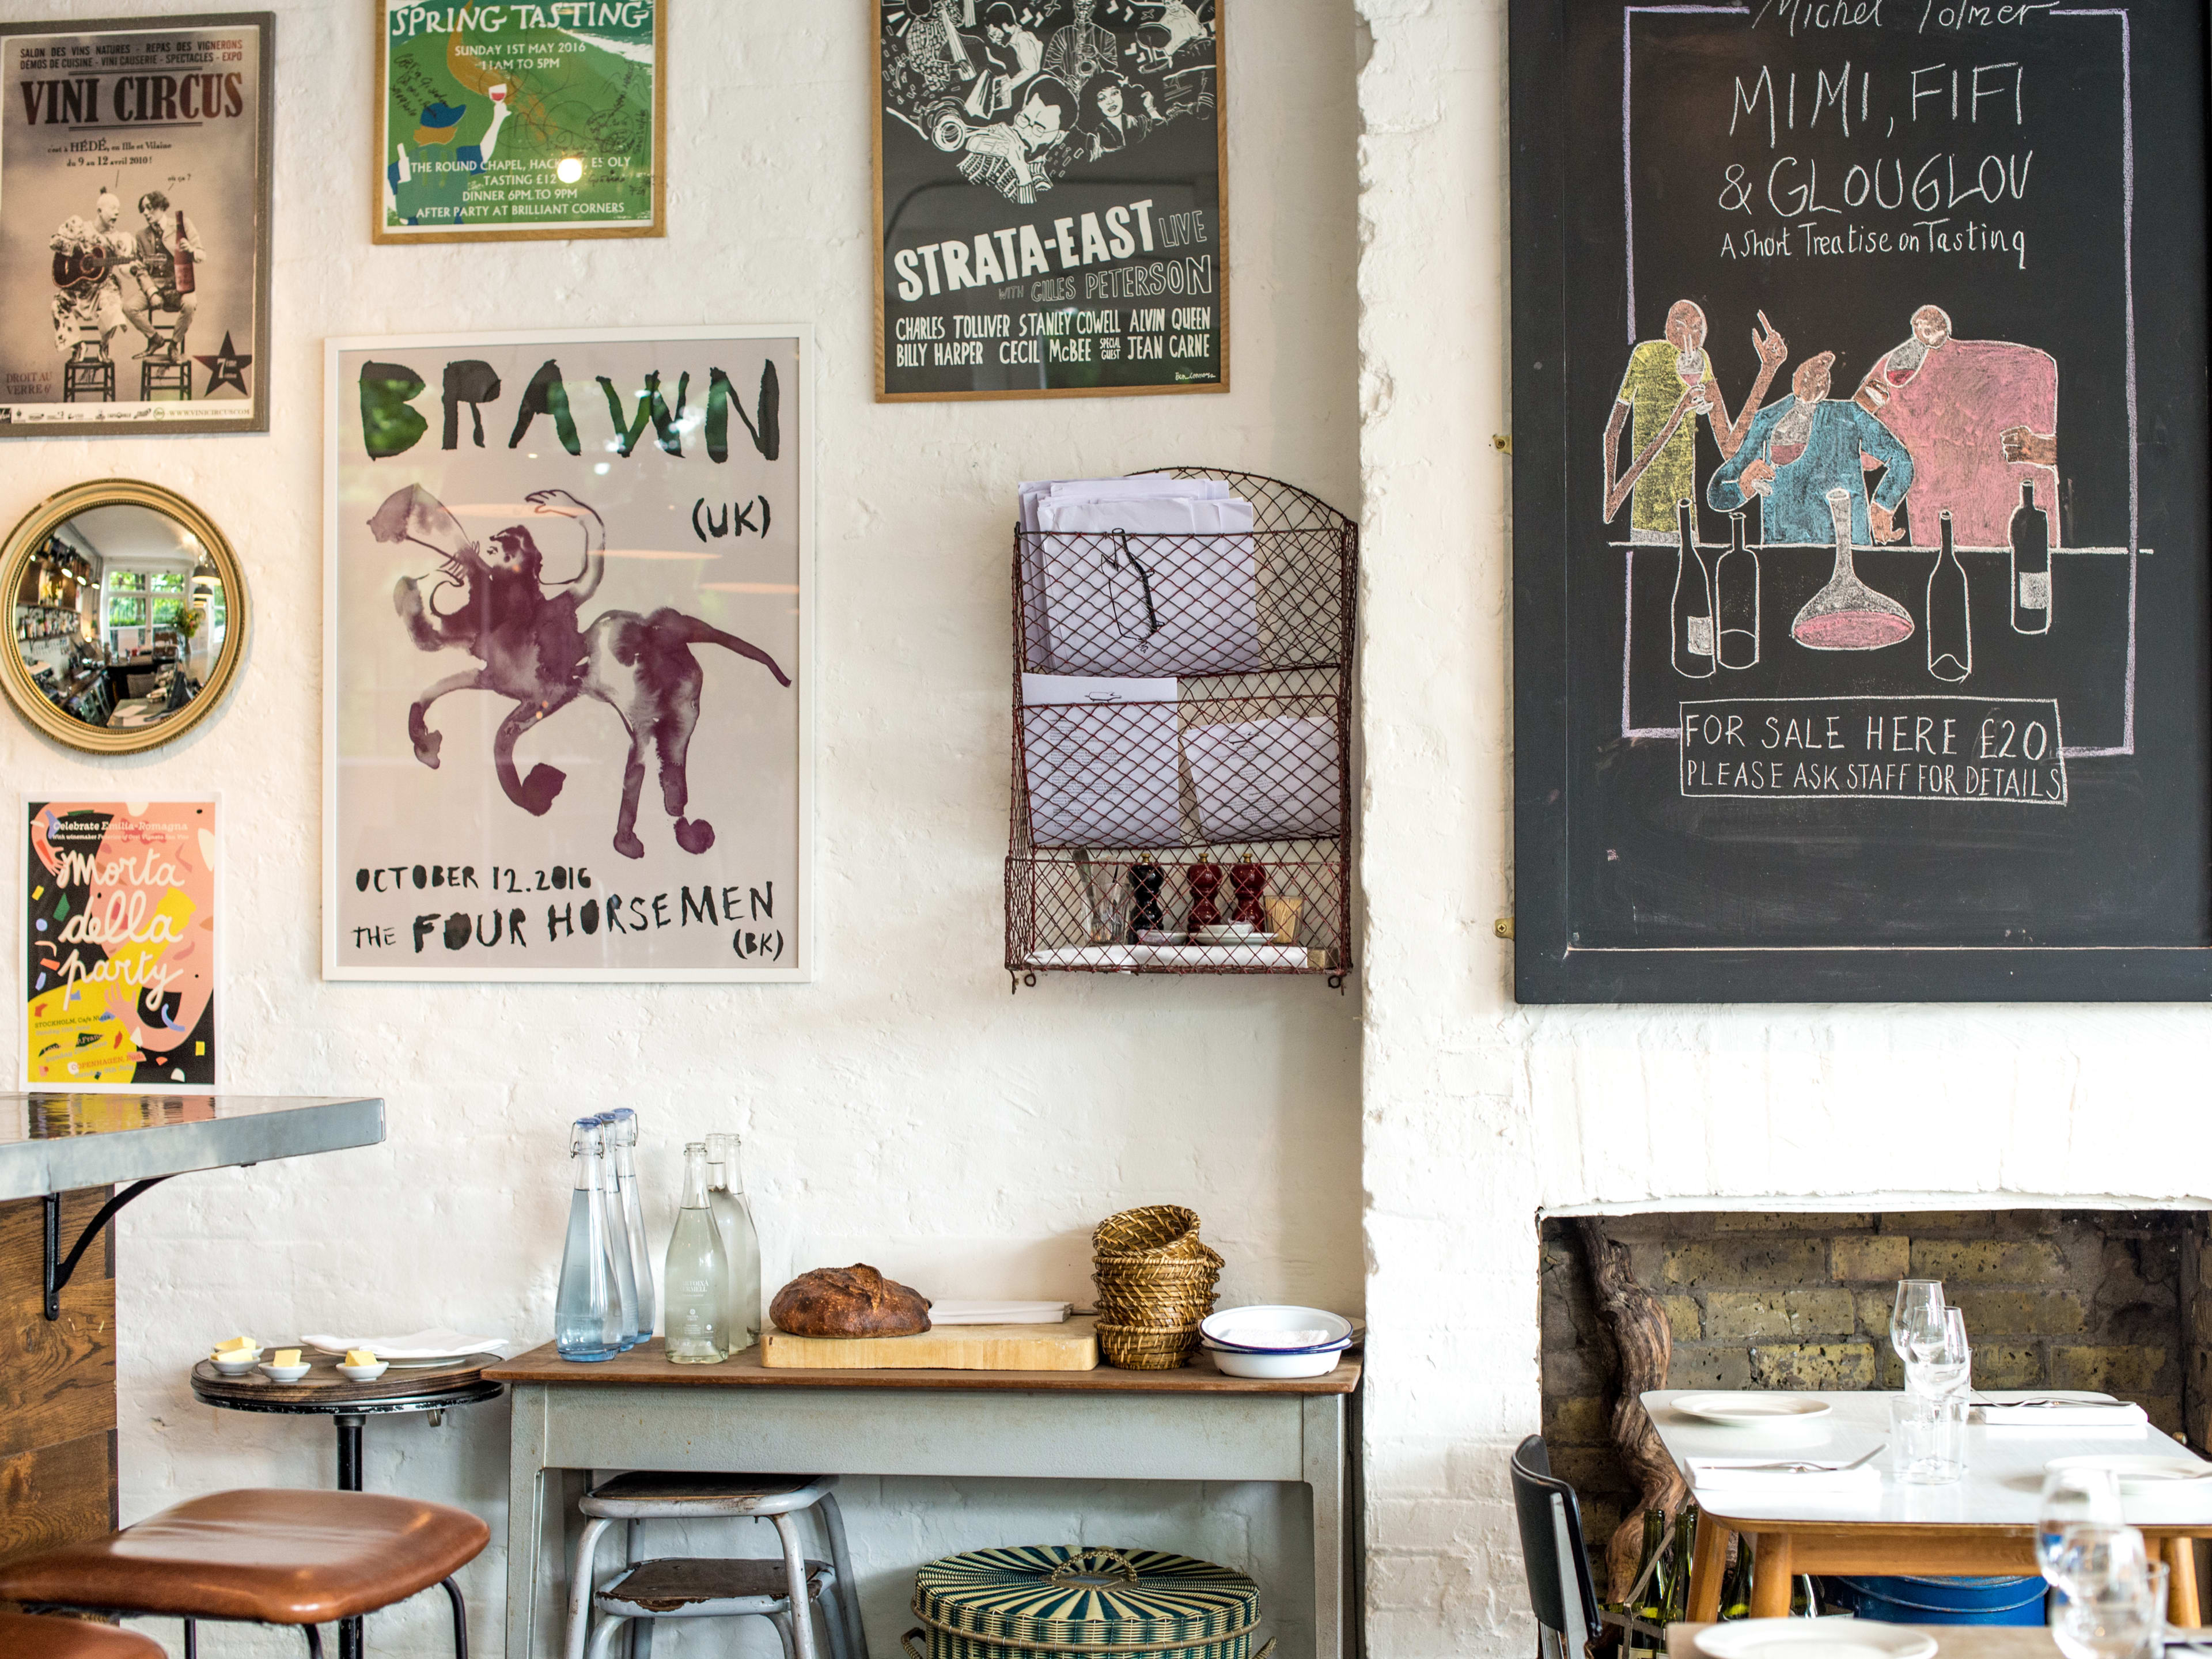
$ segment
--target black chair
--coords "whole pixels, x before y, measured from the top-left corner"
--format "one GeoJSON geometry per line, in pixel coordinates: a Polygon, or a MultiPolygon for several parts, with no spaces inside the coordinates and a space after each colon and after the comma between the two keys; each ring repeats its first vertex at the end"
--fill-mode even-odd
{"type": "Polygon", "coordinates": [[[1577,1497],[1571,1485],[1551,1475],[1547,1449],[1540,1436],[1530,1435],[1517,1446],[1510,1462],[1511,1482],[1531,1603],[1540,1626],[1538,1659],[1581,1659],[1585,1644],[1600,1635],[1602,1623],[1586,1550],[1577,1497]]]}

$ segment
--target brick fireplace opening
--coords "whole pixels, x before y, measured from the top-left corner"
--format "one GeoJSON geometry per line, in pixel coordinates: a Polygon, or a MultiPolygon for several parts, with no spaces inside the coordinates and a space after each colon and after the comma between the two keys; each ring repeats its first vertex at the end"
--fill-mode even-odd
{"type": "MultiPolygon", "coordinates": [[[[2212,1334],[2212,1302],[2199,1270],[2212,1218],[2199,1210],[1995,1209],[1961,1212],[1652,1212],[1595,1218],[1607,1239],[1626,1247],[1636,1281],[1663,1307],[1673,1347],[1666,1387],[1725,1389],[1859,1389],[1901,1387],[1901,1369],[1887,1336],[1895,1280],[1904,1276],[1942,1279],[1949,1300],[1966,1310],[1978,1387],[2100,1389],[2141,1402],[2154,1423],[2204,1449],[2211,1427],[2212,1376],[2198,1331],[2212,1334]]],[[[1554,1472],[1577,1487],[1594,1553],[1638,1500],[1608,1432],[1620,1374],[1613,1337],[1600,1310],[1580,1220],[1547,1217],[1540,1222],[1542,1426],[1554,1472]]]]}

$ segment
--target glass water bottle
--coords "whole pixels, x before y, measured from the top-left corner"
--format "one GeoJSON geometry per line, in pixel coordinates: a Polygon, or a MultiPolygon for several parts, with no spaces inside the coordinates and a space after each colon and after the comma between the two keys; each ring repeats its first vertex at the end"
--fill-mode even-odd
{"type": "Polygon", "coordinates": [[[708,1197],[706,1146],[695,1141],[684,1148],[684,1198],[667,1252],[665,1280],[666,1358],[675,1363],[714,1364],[726,1360],[731,1349],[726,1329],[727,1262],[708,1197]]]}
{"type": "Polygon", "coordinates": [[[751,1346],[760,1340],[762,1288],[759,1242],[745,1195],[739,1161],[739,1137],[731,1133],[708,1135],[709,1201],[726,1258],[726,1297],[727,1340],[732,1351],[751,1346]]]}
{"type": "MultiPolygon", "coordinates": [[[[612,1157],[602,1157],[601,1180],[611,1276],[617,1290],[621,1346],[625,1351],[646,1338],[638,1330],[635,1259],[629,1245],[626,1218],[612,1157]]],[[[604,1115],[595,1121],[601,1126],[603,1140],[614,1119],[604,1115]]]]}
{"type": "Polygon", "coordinates": [[[572,1126],[571,1154],[574,1167],[570,1213],[557,1291],[555,1317],[556,1350],[563,1359],[583,1362],[604,1361],[621,1352],[620,1308],[611,1263],[601,1166],[603,1153],[602,1130],[598,1119],[585,1119],[572,1126]]]}
{"type": "Polygon", "coordinates": [[[620,1108],[607,1115],[610,1123],[609,1139],[633,1266],[636,1311],[635,1341],[649,1340],[655,1323],[655,1291],[634,1161],[634,1151],[638,1134],[636,1115],[631,1109],[620,1108]]]}

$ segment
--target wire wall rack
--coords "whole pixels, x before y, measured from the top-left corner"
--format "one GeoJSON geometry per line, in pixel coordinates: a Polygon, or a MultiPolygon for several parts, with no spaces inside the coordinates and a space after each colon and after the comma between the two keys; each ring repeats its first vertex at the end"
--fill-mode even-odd
{"type": "Polygon", "coordinates": [[[1016,988],[1046,973],[1316,975],[1339,989],[1352,968],[1351,708],[1358,526],[1306,490],[1258,474],[1176,466],[1145,475],[1218,482],[1254,505],[1254,529],[1177,535],[1016,530],[1013,553],[1013,756],[1005,966],[1016,988]]]}

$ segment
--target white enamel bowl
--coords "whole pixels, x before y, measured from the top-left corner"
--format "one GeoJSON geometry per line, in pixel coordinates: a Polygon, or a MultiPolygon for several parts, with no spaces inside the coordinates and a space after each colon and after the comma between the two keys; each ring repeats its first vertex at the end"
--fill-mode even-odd
{"type": "Polygon", "coordinates": [[[1352,1340],[1354,1328],[1351,1320],[1322,1309],[1286,1304],[1267,1304],[1227,1310],[1214,1313],[1201,1322],[1200,1334],[1208,1346],[1219,1350],[1267,1355],[1302,1352],[1313,1353],[1340,1350],[1352,1340]],[[1322,1333],[1319,1339],[1297,1337],[1296,1333],[1322,1333]]]}
{"type": "Polygon", "coordinates": [[[1333,1372],[1341,1359],[1341,1349],[1320,1352],[1259,1353],[1219,1348],[1208,1342],[1201,1344],[1211,1352],[1217,1368],[1224,1375],[1248,1379],[1279,1380],[1319,1376],[1333,1372]]]}

